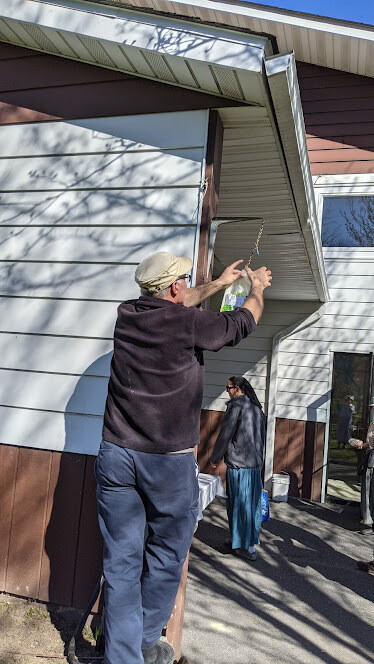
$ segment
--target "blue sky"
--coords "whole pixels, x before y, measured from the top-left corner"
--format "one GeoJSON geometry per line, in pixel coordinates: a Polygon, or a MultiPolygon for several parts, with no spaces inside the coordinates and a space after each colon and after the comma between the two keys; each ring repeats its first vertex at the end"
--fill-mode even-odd
{"type": "Polygon", "coordinates": [[[359,22],[374,25],[374,0],[273,0],[263,0],[262,2],[255,0],[249,0],[255,4],[261,4],[269,6],[292,10],[351,21],[359,22]]]}

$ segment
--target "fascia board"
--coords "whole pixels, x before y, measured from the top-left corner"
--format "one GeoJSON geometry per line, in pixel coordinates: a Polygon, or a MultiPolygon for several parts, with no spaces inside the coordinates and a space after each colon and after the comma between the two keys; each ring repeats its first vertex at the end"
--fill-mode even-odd
{"type": "Polygon", "coordinates": [[[305,243],[318,292],[321,301],[328,301],[329,297],[321,241],[318,224],[316,206],[305,132],[305,128],[298,83],[294,53],[287,54],[266,59],[265,66],[277,126],[289,174],[301,230],[304,237],[305,243]]]}
{"type": "Polygon", "coordinates": [[[159,16],[105,6],[78,2],[45,3],[38,0],[0,0],[0,16],[10,21],[23,22],[38,26],[46,31],[68,32],[125,46],[146,49],[170,56],[177,56],[212,64],[237,68],[258,73],[262,72],[264,53],[268,51],[269,43],[266,37],[261,37],[209,26],[203,26],[163,16],[159,16]]]}
{"type": "Polygon", "coordinates": [[[347,24],[332,18],[331,20],[322,18],[318,16],[302,15],[296,11],[294,15],[290,12],[284,13],[274,8],[265,9],[232,2],[218,2],[214,0],[176,0],[179,5],[193,6],[203,8],[211,11],[227,13],[256,19],[266,21],[270,24],[272,23],[292,26],[350,37],[374,41],[374,29],[370,31],[369,26],[359,24],[352,22],[347,24]]]}

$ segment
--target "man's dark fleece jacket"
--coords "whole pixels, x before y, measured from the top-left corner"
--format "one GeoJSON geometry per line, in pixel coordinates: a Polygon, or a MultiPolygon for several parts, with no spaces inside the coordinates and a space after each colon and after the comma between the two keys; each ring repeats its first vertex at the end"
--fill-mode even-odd
{"type": "Polygon", "coordinates": [[[256,327],[252,314],[244,308],[229,312],[215,313],[149,296],[142,296],[138,299],[124,302],[118,308],[118,316],[114,333],[114,348],[103,427],[103,439],[123,447],[149,453],[171,453],[190,448],[199,442],[199,425],[204,381],[203,350],[217,351],[224,346],[234,346],[251,333],[256,327]]]}

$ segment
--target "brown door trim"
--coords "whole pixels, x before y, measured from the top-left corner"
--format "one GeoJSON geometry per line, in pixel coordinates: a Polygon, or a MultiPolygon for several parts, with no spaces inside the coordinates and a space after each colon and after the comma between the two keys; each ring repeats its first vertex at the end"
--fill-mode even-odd
{"type": "Polygon", "coordinates": [[[210,279],[210,268],[207,264],[208,259],[210,231],[212,220],[217,214],[218,205],[223,139],[223,126],[218,111],[212,109],[209,114],[209,119],[206,158],[205,179],[205,191],[203,199],[197,263],[196,282],[197,285],[204,283],[210,279]]]}

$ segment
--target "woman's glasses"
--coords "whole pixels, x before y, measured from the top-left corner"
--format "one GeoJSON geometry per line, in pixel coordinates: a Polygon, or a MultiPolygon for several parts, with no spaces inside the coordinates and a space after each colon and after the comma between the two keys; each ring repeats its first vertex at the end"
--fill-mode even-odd
{"type": "Polygon", "coordinates": [[[228,385],[226,386],[226,390],[228,393],[231,389],[235,389],[236,386],[232,386],[228,385]]]}

